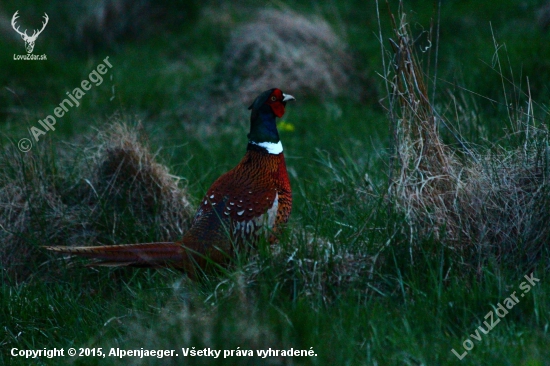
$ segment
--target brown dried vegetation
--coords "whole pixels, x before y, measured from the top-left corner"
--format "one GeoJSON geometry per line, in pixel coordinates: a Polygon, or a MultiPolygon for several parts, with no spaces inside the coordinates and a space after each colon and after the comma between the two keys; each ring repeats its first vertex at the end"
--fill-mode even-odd
{"type": "Polygon", "coordinates": [[[541,251],[550,241],[549,181],[550,154],[548,132],[543,126],[537,126],[531,111],[517,113],[514,117],[517,125],[515,137],[520,136],[521,144],[516,148],[499,147],[477,151],[467,148],[463,151],[454,150],[443,142],[439,133],[439,125],[449,122],[437,112],[430,102],[424,73],[415,54],[408,26],[403,15],[400,26],[393,24],[397,41],[393,43],[395,54],[392,74],[386,79],[391,92],[389,102],[389,115],[393,126],[394,154],[390,191],[390,199],[406,219],[411,247],[418,243],[418,238],[432,237],[460,255],[467,267],[480,271],[482,266],[493,259],[513,265],[521,263],[531,266],[539,258],[541,251]]]}
{"type": "Polygon", "coordinates": [[[0,166],[0,258],[0,263],[5,274],[14,281],[25,280],[47,257],[39,245],[73,245],[121,243],[120,240],[138,240],[146,238],[161,240],[177,240],[189,226],[192,213],[188,198],[178,179],[170,174],[166,167],[156,162],[147,145],[134,129],[121,122],[117,122],[99,132],[85,151],[86,157],[82,159],[56,156],[54,148],[45,141],[40,141],[31,152],[24,154],[11,147],[3,151],[0,166]]]}

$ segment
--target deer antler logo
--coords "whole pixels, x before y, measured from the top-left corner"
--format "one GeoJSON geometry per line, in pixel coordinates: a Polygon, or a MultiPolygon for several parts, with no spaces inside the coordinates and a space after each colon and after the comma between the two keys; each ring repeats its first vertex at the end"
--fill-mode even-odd
{"type": "Polygon", "coordinates": [[[15,31],[20,34],[25,43],[25,47],[28,54],[32,53],[34,48],[35,42],[37,38],[45,28],[49,20],[48,15],[44,12],[44,22],[42,22],[42,27],[39,31],[35,30],[31,36],[27,35],[26,30],[23,32],[19,31],[19,26],[16,27],[16,21],[19,16],[17,10],[12,18],[11,23],[12,26],[15,31]]]}

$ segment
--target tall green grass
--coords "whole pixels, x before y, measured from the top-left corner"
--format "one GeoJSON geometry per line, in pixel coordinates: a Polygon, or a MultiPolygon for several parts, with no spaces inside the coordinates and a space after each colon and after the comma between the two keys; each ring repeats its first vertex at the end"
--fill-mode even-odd
{"type": "MultiPolygon", "coordinates": [[[[31,250],[33,259],[23,263],[22,277],[14,276],[9,263],[2,268],[0,295],[0,364],[28,365],[30,360],[10,357],[10,349],[74,348],[174,349],[181,355],[173,359],[64,358],[31,360],[37,364],[204,364],[314,364],[319,365],[468,364],[545,365],[550,357],[550,280],[547,275],[547,249],[533,268],[503,264],[490,255],[477,272],[464,270],[475,261],[444,244],[445,236],[436,232],[412,237],[406,216],[387,199],[391,134],[387,113],[380,107],[343,98],[335,100],[300,99],[288,106],[284,121],[295,128],[281,132],[295,201],[290,223],[277,248],[262,242],[256,252],[239,258],[224,272],[195,283],[171,270],[96,269],[85,267],[82,261],[68,262],[40,250],[47,237],[56,233],[47,196],[53,189],[63,197],[61,208],[80,203],[73,187],[87,186],[81,165],[91,153],[85,142],[118,109],[141,120],[151,154],[170,168],[170,173],[182,177],[191,201],[199,199],[214,179],[238,162],[245,150],[248,120],[236,125],[217,124],[206,134],[200,120],[186,125],[177,111],[180,101],[187,101],[211,79],[230,25],[215,19],[217,4],[208,4],[210,15],[197,19],[197,27],[186,25],[169,40],[159,35],[139,42],[128,42],[112,52],[114,79],[97,88],[79,109],[74,110],[28,155],[22,156],[12,143],[27,134],[26,128],[60,102],[66,89],[78,84],[102,56],[66,55],[64,67],[55,62],[27,67],[4,61],[0,66],[13,72],[0,80],[17,94],[2,90],[3,179],[27,183],[21,203],[36,195],[24,247],[10,247],[5,222],[0,229],[0,242],[16,257],[31,250]],[[450,351],[462,352],[462,342],[482,324],[491,308],[514,292],[532,269],[541,280],[490,333],[482,338],[461,362],[450,351]],[[314,349],[317,357],[286,359],[237,358],[216,359],[182,358],[181,347],[228,349],[314,349]]],[[[437,93],[434,106],[452,112],[455,105],[463,109],[454,126],[472,146],[489,145],[510,126],[502,90],[502,74],[491,73],[494,44],[488,21],[492,21],[496,41],[505,43],[509,57],[499,59],[514,71],[513,87],[520,85],[519,73],[532,75],[532,91],[543,101],[549,95],[545,84],[544,51],[534,39],[544,41],[548,36],[527,23],[535,2],[529,2],[522,8],[511,0],[492,6],[471,2],[442,3],[437,93]]],[[[288,3],[294,10],[324,15],[349,42],[354,53],[367,69],[383,73],[377,33],[376,9],[352,0],[342,2],[288,3]]],[[[144,225],[130,214],[117,216],[116,227],[105,209],[105,232],[111,239],[148,240],[160,230],[153,219],[144,225]],[[115,228],[124,228],[125,237],[115,228]]],[[[422,2],[411,2],[405,10],[427,30],[436,13],[422,2]]],[[[231,20],[247,18],[240,4],[226,10],[231,20]]],[[[384,8],[380,8],[384,44],[390,35],[384,8]]],[[[543,103],[537,121],[547,128],[548,118],[543,103]]],[[[444,141],[453,147],[459,144],[443,129],[444,141]]],[[[507,149],[518,142],[510,139],[497,141],[507,149]]],[[[386,95],[380,79],[380,99],[386,95]]]]}

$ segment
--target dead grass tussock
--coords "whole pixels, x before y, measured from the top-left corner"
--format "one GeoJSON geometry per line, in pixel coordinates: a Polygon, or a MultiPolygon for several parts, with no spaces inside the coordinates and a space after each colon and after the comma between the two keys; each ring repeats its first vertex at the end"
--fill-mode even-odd
{"type": "MultiPolygon", "coordinates": [[[[353,58],[342,38],[337,35],[327,21],[318,16],[308,17],[289,10],[279,10],[272,8],[266,8],[257,12],[252,20],[236,27],[231,34],[220,61],[212,87],[207,93],[214,101],[201,108],[208,108],[201,115],[214,121],[231,119],[238,120],[246,118],[246,109],[260,92],[275,87],[279,88],[298,97],[314,96],[321,98],[332,98],[338,96],[361,98],[372,86],[356,69],[353,58]],[[235,115],[232,111],[241,109],[242,113],[235,115]],[[212,112],[211,105],[216,105],[216,111],[212,112]]],[[[205,103],[196,103],[198,109],[205,103]]]]}
{"type": "Polygon", "coordinates": [[[131,213],[133,217],[137,217],[142,223],[159,229],[162,237],[157,240],[169,240],[182,235],[188,229],[192,206],[185,192],[181,187],[179,183],[180,178],[171,175],[167,167],[156,162],[155,157],[150,151],[147,141],[139,134],[140,124],[136,129],[120,121],[99,132],[97,138],[97,150],[93,155],[92,179],[89,183],[92,189],[93,196],[92,200],[97,204],[102,200],[108,202],[112,209],[121,213],[127,208],[131,213]]]}
{"type": "Polygon", "coordinates": [[[389,113],[394,132],[394,156],[390,190],[391,199],[400,212],[405,214],[411,245],[419,238],[432,236],[468,258],[467,263],[478,270],[492,257],[499,261],[508,259],[510,264],[522,260],[530,265],[539,257],[541,248],[550,241],[550,230],[546,228],[550,213],[549,208],[548,172],[549,164],[548,131],[543,127],[533,127],[530,114],[516,122],[524,128],[518,132],[523,143],[515,149],[504,148],[472,150],[466,148],[461,159],[457,158],[455,151],[441,141],[438,130],[440,123],[449,123],[435,111],[428,97],[428,87],[425,82],[425,76],[416,56],[410,30],[404,15],[400,15],[399,24],[393,24],[397,41],[393,43],[395,55],[391,77],[386,78],[390,92],[389,113]]]}
{"type": "Polygon", "coordinates": [[[509,258],[532,264],[539,258],[541,250],[550,238],[550,229],[547,224],[550,218],[550,196],[549,185],[550,151],[548,147],[548,131],[539,129],[528,145],[512,150],[499,148],[494,152],[482,153],[467,166],[467,178],[459,194],[460,203],[456,208],[461,233],[462,241],[476,245],[476,249],[484,254],[494,254],[499,259],[509,258]]]}
{"type": "Polygon", "coordinates": [[[258,12],[253,20],[235,29],[225,50],[221,64],[221,72],[229,90],[238,90],[246,103],[257,94],[259,90],[264,90],[276,85],[301,95],[335,96],[345,93],[350,83],[351,57],[346,50],[345,44],[334,32],[328,23],[320,17],[308,17],[286,10],[265,9],[258,12]]]}
{"type": "Polygon", "coordinates": [[[249,262],[244,265],[242,271],[242,281],[249,286],[256,282],[273,281],[277,282],[276,288],[285,287],[297,298],[304,297],[310,299],[314,303],[329,303],[346,291],[357,291],[364,295],[368,292],[370,288],[365,284],[373,279],[374,272],[376,268],[378,255],[373,255],[365,248],[351,248],[339,242],[335,239],[330,240],[307,231],[294,229],[287,245],[276,244],[271,246],[268,257],[255,255],[250,258],[249,262]]]}
{"type": "Polygon", "coordinates": [[[448,225],[448,208],[452,206],[456,195],[452,193],[460,183],[461,166],[451,151],[442,141],[439,135],[437,118],[428,98],[427,87],[424,83],[422,71],[413,52],[411,40],[407,33],[402,35],[397,32],[398,42],[393,44],[396,55],[395,62],[395,75],[391,81],[392,104],[390,114],[393,123],[394,141],[394,162],[396,169],[393,173],[390,191],[400,210],[404,212],[410,223],[414,223],[410,228],[422,235],[433,232],[437,235],[438,231],[433,229],[447,225],[447,233],[451,235],[458,228],[448,225]]]}
{"type": "Polygon", "coordinates": [[[334,299],[336,294],[341,292],[345,289],[354,289],[364,295],[370,290],[366,285],[373,276],[376,264],[376,257],[364,250],[352,249],[326,239],[309,237],[307,243],[305,253],[296,257],[297,251],[293,251],[286,259],[288,269],[292,269],[298,273],[304,295],[309,297],[316,296],[322,296],[324,302],[329,302],[334,299]]]}
{"type": "Polygon", "coordinates": [[[136,238],[153,232],[162,240],[176,240],[186,230],[190,223],[192,213],[190,204],[185,191],[164,166],[156,162],[147,145],[140,141],[136,131],[119,121],[100,131],[86,151],[90,158],[77,161],[77,155],[61,157],[47,141],[36,145],[31,152],[23,154],[12,145],[3,151],[0,167],[0,264],[5,274],[16,281],[25,280],[29,275],[40,272],[36,268],[48,259],[40,245],[75,245],[98,244],[98,240],[108,241],[127,237],[136,238]]]}

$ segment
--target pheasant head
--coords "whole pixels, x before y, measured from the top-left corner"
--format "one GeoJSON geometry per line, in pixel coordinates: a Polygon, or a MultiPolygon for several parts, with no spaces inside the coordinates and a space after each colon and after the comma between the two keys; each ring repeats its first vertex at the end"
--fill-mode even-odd
{"type": "Polygon", "coordinates": [[[248,135],[249,143],[255,145],[265,148],[270,154],[278,154],[282,151],[282,147],[276,125],[276,117],[280,118],[284,115],[286,102],[296,100],[292,95],[286,94],[276,88],[265,91],[257,97],[249,108],[251,111],[251,127],[248,135]]]}

